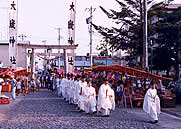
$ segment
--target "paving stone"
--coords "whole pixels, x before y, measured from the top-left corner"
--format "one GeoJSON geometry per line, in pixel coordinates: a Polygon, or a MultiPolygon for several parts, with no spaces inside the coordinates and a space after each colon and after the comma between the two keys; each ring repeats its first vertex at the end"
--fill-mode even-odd
{"type": "MultiPolygon", "coordinates": [[[[177,122],[178,126],[181,121],[162,114],[160,117],[161,121],[157,124],[148,123],[148,119],[146,114],[144,113],[142,109],[136,108],[131,109],[129,108],[118,108],[112,113],[110,117],[100,117],[95,114],[91,115],[84,113],[80,113],[74,105],[70,105],[61,98],[57,98],[56,94],[49,92],[45,89],[41,89],[40,93],[36,93],[24,96],[19,95],[15,101],[11,100],[11,102],[8,106],[0,105],[0,129],[8,128],[11,129],[20,128],[24,129],[28,128],[37,129],[91,129],[147,129],[158,129],[174,127],[172,123],[177,122]],[[168,120],[171,124],[168,124],[168,120]],[[166,124],[167,122],[168,126],[165,126],[166,124]]],[[[7,95],[11,95],[8,92],[7,95]]]]}

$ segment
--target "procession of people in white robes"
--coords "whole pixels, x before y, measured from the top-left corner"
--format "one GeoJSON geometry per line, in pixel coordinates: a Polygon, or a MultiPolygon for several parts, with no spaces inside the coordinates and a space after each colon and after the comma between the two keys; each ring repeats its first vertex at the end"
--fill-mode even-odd
{"type": "MultiPolygon", "coordinates": [[[[58,96],[62,96],[65,100],[71,104],[75,104],[81,113],[82,112],[88,113],[92,114],[97,112],[98,111],[101,115],[105,116],[109,116],[111,111],[115,109],[115,101],[114,92],[111,88],[107,83],[103,84],[100,88],[98,96],[98,101],[97,103],[96,97],[96,93],[95,89],[92,85],[92,83],[90,79],[89,80],[85,80],[87,79],[83,74],[82,78],[80,75],[77,75],[74,79],[74,76],[69,74],[67,74],[60,80],[59,81],[61,82],[60,85],[57,85],[58,92],[58,96]]],[[[107,79],[106,82],[108,82],[107,79]]]]}
{"type": "MultiPolygon", "coordinates": [[[[111,88],[107,79],[104,79],[104,83],[100,86],[97,97],[96,92],[94,86],[93,88],[91,79],[85,80],[87,79],[83,74],[82,78],[80,75],[75,76],[68,74],[63,77],[65,78],[60,77],[57,81],[57,93],[59,97],[63,97],[69,104],[73,104],[76,105],[80,112],[84,112],[87,113],[92,114],[96,113],[106,117],[110,116],[111,112],[115,110],[115,94],[113,89],[111,88]]],[[[157,123],[158,121],[158,116],[160,113],[160,101],[155,88],[155,85],[152,80],[151,84],[150,82],[151,87],[147,92],[145,96],[143,106],[143,110],[149,115],[151,123],[157,123]]]]}

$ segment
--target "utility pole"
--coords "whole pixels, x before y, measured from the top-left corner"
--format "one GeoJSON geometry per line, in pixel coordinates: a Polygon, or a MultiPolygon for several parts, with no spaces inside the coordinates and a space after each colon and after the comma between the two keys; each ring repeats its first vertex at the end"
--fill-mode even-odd
{"type": "Polygon", "coordinates": [[[85,20],[87,20],[87,24],[90,24],[90,30],[89,28],[90,38],[90,66],[94,65],[93,64],[92,50],[92,33],[93,35],[92,26],[93,12],[93,10],[94,12],[96,8],[92,8],[92,6],[89,8],[85,9],[87,10],[88,9],[90,12],[90,17],[85,20]]]}
{"type": "Polygon", "coordinates": [[[148,68],[148,43],[147,39],[148,35],[146,34],[148,34],[147,30],[148,32],[147,27],[147,0],[143,0],[144,16],[143,14],[144,19],[143,32],[143,55],[144,69],[145,71],[149,71],[148,68]]]}
{"type": "MultiPolygon", "coordinates": [[[[46,57],[47,56],[44,56],[44,67],[45,73],[47,71],[46,67],[48,66],[46,65],[47,63],[46,59],[45,61],[46,57]]],[[[46,44],[46,40],[43,40],[42,42],[45,46],[46,44]]],[[[45,55],[46,54],[46,53],[47,52],[45,48],[44,50],[45,55]]]]}
{"type": "MultiPolygon", "coordinates": [[[[60,38],[61,40],[60,31],[60,27],[56,29],[58,29],[58,45],[60,45],[60,38]]],[[[58,59],[58,67],[60,70],[60,49],[58,49],[58,56],[59,54],[58,59]]]]}
{"type": "Polygon", "coordinates": [[[91,22],[90,27],[90,66],[94,65],[93,64],[92,57],[92,5],[90,8],[90,18],[91,22]]]}
{"type": "Polygon", "coordinates": [[[64,55],[64,73],[67,73],[67,60],[66,49],[63,49],[64,53],[63,51],[64,55]]]}

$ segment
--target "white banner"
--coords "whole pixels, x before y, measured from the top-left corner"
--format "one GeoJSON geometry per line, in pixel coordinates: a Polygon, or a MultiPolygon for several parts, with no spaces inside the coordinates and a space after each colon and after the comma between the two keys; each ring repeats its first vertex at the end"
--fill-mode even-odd
{"type": "Polygon", "coordinates": [[[76,13],[75,6],[76,2],[75,4],[75,0],[70,0],[70,10],[69,8],[70,13],[70,17],[68,23],[68,38],[69,36],[68,42],[70,45],[74,45],[75,43],[75,17],[76,13]]]}
{"type": "Polygon", "coordinates": [[[17,23],[17,0],[10,0],[9,3],[9,8],[10,6],[9,11],[9,61],[10,61],[13,68],[15,69],[16,67],[16,52],[17,36],[17,26],[18,28],[17,23]]]}
{"type": "MultiPolygon", "coordinates": [[[[70,0],[70,5],[69,10],[70,14],[68,24],[68,43],[71,45],[75,45],[75,24],[76,8],[76,0],[70,0]]],[[[75,56],[69,56],[67,54],[68,58],[67,57],[68,61],[67,65],[68,67],[68,71],[66,72],[73,72],[74,70],[75,60],[75,56]]],[[[69,50],[69,53],[72,53],[74,55],[74,50],[69,50]]]]}

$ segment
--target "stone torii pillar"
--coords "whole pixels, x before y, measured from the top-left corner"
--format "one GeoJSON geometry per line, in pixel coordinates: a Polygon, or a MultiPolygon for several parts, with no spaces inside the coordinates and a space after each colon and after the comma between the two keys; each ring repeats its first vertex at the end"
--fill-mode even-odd
{"type": "Polygon", "coordinates": [[[67,64],[68,66],[68,62],[66,49],[63,49],[64,59],[64,73],[67,73],[68,69],[67,64]]]}

